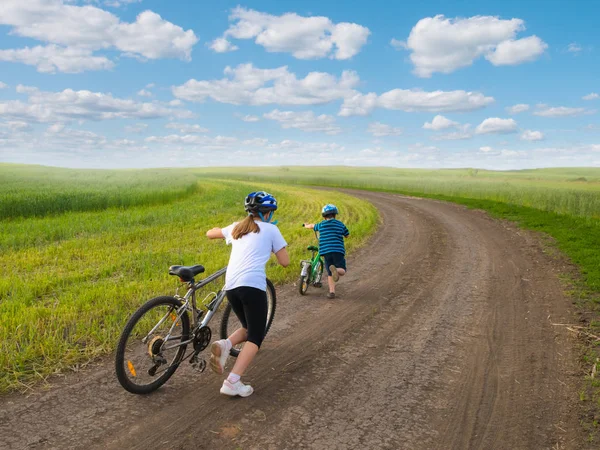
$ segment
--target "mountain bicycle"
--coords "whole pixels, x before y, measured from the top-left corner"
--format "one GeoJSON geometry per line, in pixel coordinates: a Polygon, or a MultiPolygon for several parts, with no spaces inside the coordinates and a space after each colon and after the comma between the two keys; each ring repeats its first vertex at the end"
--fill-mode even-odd
{"type": "MultiPolygon", "coordinates": [[[[310,284],[316,287],[322,287],[322,278],[324,267],[324,261],[321,255],[320,255],[318,246],[311,245],[307,247],[307,251],[311,251],[311,256],[310,260],[301,260],[301,272],[298,284],[300,294],[305,295],[310,284]]],[[[315,235],[318,241],[318,234],[315,230],[315,235]]]]}
{"type": "MultiPolygon", "coordinates": [[[[115,364],[117,379],[123,388],[134,394],[147,394],[154,391],[167,382],[185,359],[200,373],[206,369],[206,360],[200,357],[200,353],[209,346],[213,333],[208,325],[227,295],[224,289],[209,293],[201,304],[207,310],[197,306],[196,294],[198,290],[222,277],[226,272],[226,267],[197,282],[194,277],[205,272],[203,265],[185,266],[174,265],[169,268],[169,274],[178,277],[188,288],[183,297],[178,294],[179,286],[173,296],[159,296],[148,301],[132,314],[122,332],[117,346],[115,364]],[[187,353],[188,344],[193,348],[187,353]]],[[[220,337],[224,339],[241,326],[230,304],[227,303],[222,316],[220,327],[220,337]]],[[[273,320],[276,306],[276,296],[273,284],[267,278],[267,298],[268,304],[266,334],[269,330],[273,320]]],[[[241,344],[230,350],[230,356],[237,357],[244,344],[241,344]]]]}

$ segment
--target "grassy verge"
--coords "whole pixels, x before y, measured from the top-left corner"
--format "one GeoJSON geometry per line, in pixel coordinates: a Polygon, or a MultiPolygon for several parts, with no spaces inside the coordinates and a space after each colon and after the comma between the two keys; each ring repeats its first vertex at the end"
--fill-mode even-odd
{"type": "MultiPolygon", "coordinates": [[[[205,264],[209,273],[226,265],[230,249],[223,242],[208,241],[203,234],[212,226],[224,226],[243,217],[243,198],[248,192],[259,188],[268,190],[277,196],[281,206],[277,214],[283,235],[288,240],[292,262],[305,256],[305,246],[314,241],[314,235],[301,227],[302,221],[317,221],[322,204],[335,201],[340,207],[354,237],[347,242],[350,253],[374,231],[378,221],[378,213],[370,203],[347,195],[287,186],[216,180],[194,182],[195,194],[173,199],[167,204],[149,202],[145,205],[111,208],[100,211],[67,211],[60,215],[48,210],[45,217],[17,218],[0,221],[0,270],[4,274],[0,281],[0,393],[16,389],[44,379],[51,374],[69,369],[111,351],[128,316],[145,301],[153,296],[173,293],[178,282],[166,273],[170,264],[205,264]]],[[[299,273],[297,263],[284,270],[271,262],[267,270],[269,278],[279,283],[295,279],[299,273]]]]}

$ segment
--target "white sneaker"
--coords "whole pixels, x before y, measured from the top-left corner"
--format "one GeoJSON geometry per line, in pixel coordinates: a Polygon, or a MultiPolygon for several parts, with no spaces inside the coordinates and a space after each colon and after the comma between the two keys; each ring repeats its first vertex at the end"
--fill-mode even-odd
{"type": "Polygon", "coordinates": [[[235,382],[237,383],[232,383],[227,380],[224,380],[223,384],[220,390],[220,393],[225,395],[232,396],[236,396],[238,395],[242,397],[246,397],[250,396],[253,392],[253,388],[249,385],[245,385],[240,381],[235,382]]]}
{"type": "Polygon", "coordinates": [[[227,340],[223,339],[216,341],[212,344],[211,349],[210,366],[213,371],[218,374],[223,374],[224,372],[225,365],[230,353],[227,347],[227,340]]]}

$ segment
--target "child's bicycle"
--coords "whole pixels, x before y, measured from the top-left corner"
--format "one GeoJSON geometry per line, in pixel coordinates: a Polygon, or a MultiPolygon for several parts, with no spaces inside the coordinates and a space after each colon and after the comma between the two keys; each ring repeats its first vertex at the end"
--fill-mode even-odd
{"type": "MultiPolygon", "coordinates": [[[[307,251],[311,251],[311,256],[310,260],[301,260],[301,272],[298,284],[299,286],[299,291],[301,295],[305,295],[310,284],[316,287],[322,287],[322,278],[324,267],[324,261],[319,252],[318,246],[311,245],[307,247],[307,251]]],[[[314,235],[318,237],[316,230],[314,235]]]]}
{"type": "MultiPolygon", "coordinates": [[[[178,276],[182,282],[187,283],[187,291],[182,298],[176,290],[175,296],[162,296],[151,299],[134,312],[125,326],[117,346],[115,365],[118,381],[128,391],[135,394],[147,394],[159,388],[170,378],[184,360],[188,360],[192,367],[202,373],[208,364],[199,355],[211,342],[212,333],[208,324],[227,295],[223,289],[208,294],[205,301],[212,297],[205,310],[196,306],[196,291],[223,276],[227,272],[224,268],[196,283],[195,277],[205,271],[204,267],[200,265],[194,266],[170,266],[169,275],[178,276]],[[189,344],[193,349],[189,352],[185,352],[189,344]]],[[[223,339],[241,326],[229,303],[227,303],[220,325],[220,337],[223,339]]],[[[276,306],[276,296],[273,284],[267,279],[267,294],[268,304],[266,334],[272,323],[276,306]]],[[[231,356],[237,357],[243,344],[231,349],[231,356]]]]}

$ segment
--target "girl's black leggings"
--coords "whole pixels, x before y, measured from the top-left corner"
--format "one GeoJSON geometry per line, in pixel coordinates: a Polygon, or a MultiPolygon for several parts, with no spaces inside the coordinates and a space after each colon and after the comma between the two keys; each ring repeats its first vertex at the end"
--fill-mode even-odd
{"type": "Polygon", "coordinates": [[[243,286],[231,290],[227,290],[226,294],[234,312],[242,324],[243,328],[247,329],[247,341],[255,344],[260,348],[262,342],[264,338],[267,320],[268,307],[267,296],[266,292],[256,288],[243,286]]]}

